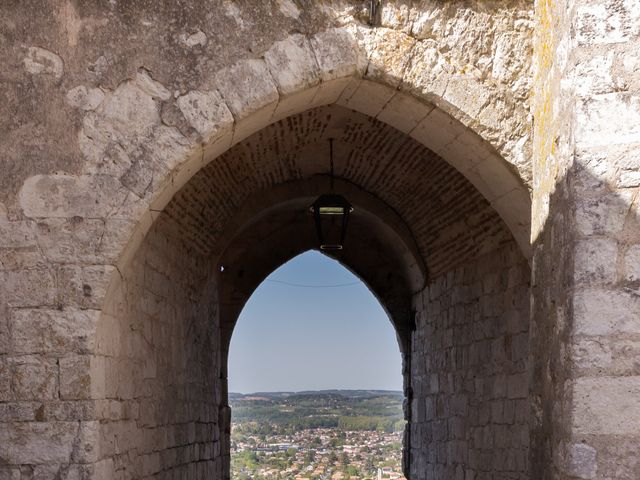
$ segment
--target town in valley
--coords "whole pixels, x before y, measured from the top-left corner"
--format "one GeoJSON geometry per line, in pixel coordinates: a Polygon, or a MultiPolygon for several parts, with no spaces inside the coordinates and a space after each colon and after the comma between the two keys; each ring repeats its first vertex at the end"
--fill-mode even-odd
{"type": "Polygon", "coordinates": [[[229,395],[232,410],[231,459],[231,475],[234,480],[404,480],[402,469],[402,437],[405,423],[402,410],[403,396],[401,392],[368,390],[331,390],[312,392],[277,392],[229,395]]]}

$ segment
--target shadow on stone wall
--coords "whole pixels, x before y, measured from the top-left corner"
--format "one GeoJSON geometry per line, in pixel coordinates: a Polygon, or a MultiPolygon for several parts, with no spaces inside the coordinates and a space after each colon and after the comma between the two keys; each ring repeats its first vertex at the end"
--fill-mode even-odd
{"type": "Polygon", "coordinates": [[[605,155],[590,156],[583,154],[557,183],[549,199],[547,218],[534,244],[531,315],[532,414],[531,427],[531,478],[556,479],[569,477],[586,479],[605,478],[640,479],[640,464],[634,451],[640,442],[640,333],[640,214],[637,204],[639,177],[632,167],[616,180],[607,179],[619,175],[605,155]],[[601,174],[603,165],[609,165],[607,173],[601,174]]]}

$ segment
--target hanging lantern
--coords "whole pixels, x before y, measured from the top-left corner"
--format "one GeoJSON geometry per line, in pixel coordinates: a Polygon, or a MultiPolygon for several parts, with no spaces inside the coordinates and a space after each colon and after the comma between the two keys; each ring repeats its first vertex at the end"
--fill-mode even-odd
{"type": "Polygon", "coordinates": [[[342,250],[345,238],[349,215],[353,211],[353,207],[343,196],[334,194],[323,194],[314,202],[310,209],[314,216],[314,219],[321,250],[329,251],[342,250]]]}
{"type": "Polygon", "coordinates": [[[329,139],[330,145],[330,184],[332,193],[324,194],[317,198],[310,208],[310,210],[313,214],[317,234],[321,250],[330,251],[342,250],[345,238],[349,215],[353,210],[352,205],[341,195],[333,194],[333,179],[334,175],[333,160],[333,139],[329,139]]]}

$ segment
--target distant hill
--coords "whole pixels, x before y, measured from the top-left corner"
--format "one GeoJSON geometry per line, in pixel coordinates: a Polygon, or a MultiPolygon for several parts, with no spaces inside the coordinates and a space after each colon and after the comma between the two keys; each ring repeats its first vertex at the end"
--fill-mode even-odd
{"type": "Polygon", "coordinates": [[[369,398],[383,396],[390,396],[404,398],[403,392],[391,390],[355,390],[330,389],[326,390],[310,390],[294,392],[257,392],[244,394],[233,392],[229,393],[229,401],[244,399],[253,397],[257,397],[276,400],[295,397],[312,396],[327,396],[334,395],[349,398],[369,398]]]}
{"type": "Polygon", "coordinates": [[[258,392],[247,394],[229,393],[229,402],[232,408],[232,421],[238,425],[242,425],[244,430],[253,432],[296,431],[312,428],[339,428],[345,430],[381,430],[389,432],[403,428],[404,424],[402,407],[404,396],[402,392],[386,390],[346,390],[332,389],[328,390],[292,392],[258,392]]]}

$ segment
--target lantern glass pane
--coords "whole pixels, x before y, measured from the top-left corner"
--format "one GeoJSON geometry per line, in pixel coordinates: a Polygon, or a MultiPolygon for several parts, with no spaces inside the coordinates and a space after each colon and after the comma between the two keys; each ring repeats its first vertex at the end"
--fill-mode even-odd
{"type": "Polygon", "coordinates": [[[342,250],[343,248],[343,246],[339,244],[335,245],[331,244],[324,244],[320,246],[321,250],[325,251],[329,251],[342,250]]]}
{"type": "Polygon", "coordinates": [[[345,210],[344,207],[338,206],[320,206],[319,209],[319,213],[322,215],[343,215],[345,210]]]}

